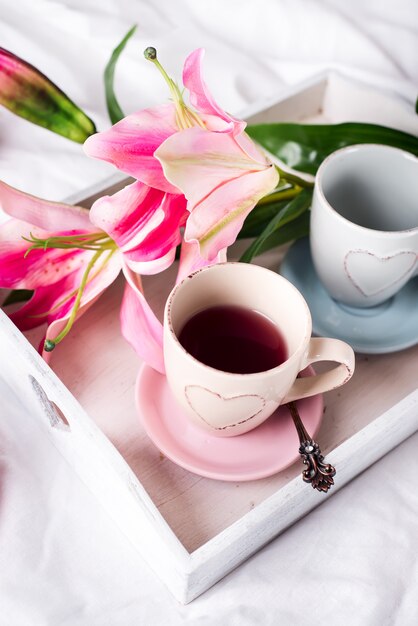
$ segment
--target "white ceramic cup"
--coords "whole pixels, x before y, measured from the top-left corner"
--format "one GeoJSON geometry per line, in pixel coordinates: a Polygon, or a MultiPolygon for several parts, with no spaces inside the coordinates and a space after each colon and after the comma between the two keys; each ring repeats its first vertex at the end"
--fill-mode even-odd
{"type": "Polygon", "coordinates": [[[404,286],[408,280],[418,272],[418,159],[409,153],[399,149],[381,145],[363,144],[340,149],[325,159],[317,172],[311,213],[310,242],[314,266],[321,281],[334,299],[355,307],[372,307],[383,303],[404,286]]]}
{"type": "Polygon", "coordinates": [[[164,315],[164,356],[167,379],[175,398],[195,424],[215,435],[230,436],[242,434],[256,427],[268,418],[280,404],[336,388],[349,380],[354,372],[354,353],[350,346],[340,340],[323,338],[311,338],[311,317],[307,304],[298,290],[288,281],[276,273],[259,266],[240,263],[224,263],[205,268],[192,274],[175,287],[168,298],[164,315]],[[186,322],[199,311],[218,305],[237,305],[262,313],[275,323],[286,341],[288,357],[284,363],[267,371],[249,374],[236,374],[218,370],[204,364],[187,352],[179,342],[178,337],[186,322]],[[333,361],[339,364],[327,372],[311,377],[297,378],[299,372],[316,361],[333,361]]]}

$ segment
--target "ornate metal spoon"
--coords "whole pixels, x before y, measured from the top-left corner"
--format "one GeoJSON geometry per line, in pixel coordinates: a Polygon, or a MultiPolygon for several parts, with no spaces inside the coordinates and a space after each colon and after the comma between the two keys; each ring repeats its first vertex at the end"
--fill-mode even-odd
{"type": "Polygon", "coordinates": [[[313,488],[326,493],[334,483],[333,477],[335,476],[336,472],[335,468],[331,465],[324,462],[324,458],[318,445],[310,436],[306,430],[301,419],[295,403],[290,401],[287,405],[291,414],[296,429],[298,434],[300,443],[299,452],[304,464],[308,467],[301,473],[304,481],[311,484],[313,488]]]}

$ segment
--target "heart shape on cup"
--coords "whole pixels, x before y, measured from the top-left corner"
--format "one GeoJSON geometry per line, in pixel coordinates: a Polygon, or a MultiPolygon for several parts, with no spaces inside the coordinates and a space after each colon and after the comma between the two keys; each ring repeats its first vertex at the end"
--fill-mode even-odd
{"type": "Polygon", "coordinates": [[[216,430],[222,430],[233,427],[246,422],[258,415],[264,408],[266,404],[265,399],[256,394],[247,394],[229,397],[225,397],[218,393],[198,385],[189,385],[185,387],[185,395],[189,405],[197,416],[209,426],[216,430]],[[219,426],[216,422],[216,418],[222,415],[226,410],[229,416],[228,423],[219,426]]]}
{"type": "Polygon", "coordinates": [[[395,285],[410,275],[415,265],[417,258],[416,252],[410,251],[402,251],[386,256],[380,256],[367,250],[350,250],[346,255],[344,261],[344,267],[346,274],[353,285],[363,296],[367,297],[374,296],[395,285]]]}

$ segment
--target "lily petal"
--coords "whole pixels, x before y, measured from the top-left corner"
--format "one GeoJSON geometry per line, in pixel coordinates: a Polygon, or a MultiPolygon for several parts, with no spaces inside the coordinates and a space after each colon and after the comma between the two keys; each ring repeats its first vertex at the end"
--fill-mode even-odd
{"type": "MultiPolygon", "coordinates": [[[[76,250],[50,249],[46,250],[38,249],[31,250],[25,257],[27,251],[31,244],[23,239],[23,235],[28,238],[31,234],[42,239],[46,239],[51,236],[50,232],[41,230],[27,223],[12,219],[0,225],[0,287],[7,289],[27,289],[32,290],[44,285],[56,283],[69,274],[78,271],[84,264],[84,257],[76,250]]],[[[71,231],[71,234],[81,234],[85,231],[71,231]]],[[[60,232],[53,235],[67,235],[69,232],[60,232]]]]}
{"type": "Polygon", "coordinates": [[[176,247],[181,240],[180,228],[184,223],[187,215],[186,200],[183,195],[168,194],[139,182],[135,182],[113,195],[101,198],[95,202],[91,210],[91,221],[101,229],[108,233],[117,244],[130,268],[139,273],[146,274],[154,274],[167,268],[174,260],[176,247]]]}
{"type": "Polygon", "coordinates": [[[179,267],[176,281],[176,285],[185,278],[194,272],[204,267],[218,263],[226,262],[227,258],[227,249],[225,248],[219,251],[215,258],[210,261],[201,256],[199,243],[196,241],[186,242],[188,241],[183,241],[181,248],[179,267]]]}
{"type": "Polygon", "coordinates": [[[203,200],[192,212],[188,218],[185,233],[185,240],[191,242],[199,242],[201,256],[209,261],[213,260],[220,251],[234,242],[246,217],[258,201],[270,191],[276,187],[278,180],[278,175],[275,168],[271,167],[260,171],[247,173],[218,187],[203,200]]]}
{"type": "Polygon", "coordinates": [[[180,193],[177,189],[165,179],[160,163],[154,157],[154,152],[165,139],[178,131],[176,123],[175,108],[173,104],[166,104],[160,106],[149,108],[127,116],[108,130],[96,134],[88,138],[84,145],[84,150],[88,156],[100,159],[115,165],[118,169],[150,186],[169,193],[180,193]]]}
{"type": "MultiPolygon", "coordinates": [[[[57,336],[65,325],[71,313],[82,276],[93,252],[89,251],[78,251],[74,253],[78,258],[78,266],[74,271],[70,271],[56,282],[37,285],[34,294],[31,299],[15,312],[9,316],[20,330],[27,330],[46,323],[49,325],[46,337],[52,339],[57,336]]],[[[80,309],[77,314],[77,320],[88,304],[93,302],[116,278],[120,271],[121,265],[119,256],[114,254],[111,258],[104,255],[104,259],[98,259],[97,266],[94,266],[82,296],[80,309]]],[[[63,259],[63,266],[67,265],[63,259]]]]}
{"type": "Polygon", "coordinates": [[[0,207],[7,214],[17,219],[39,227],[45,230],[55,232],[59,231],[84,230],[92,233],[93,229],[89,217],[89,210],[82,207],[70,205],[58,202],[47,201],[16,189],[0,181],[0,207]]]}
{"type": "MultiPolygon", "coordinates": [[[[82,276],[93,252],[89,251],[79,250],[72,253],[77,257],[77,263],[74,268],[54,282],[49,282],[47,278],[30,283],[31,287],[35,292],[31,299],[9,316],[20,330],[27,330],[46,323],[50,324],[56,321],[61,321],[63,327],[71,313],[82,276]]],[[[84,306],[94,300],[113,282],[119,273],[121,268],[120,258],[116,254],[110,258],[104,254],[103,259],[99,259],[97,263],[93,268],[81,299],[81,305],[77,315],[78,318],[84,306]]],[[[62,267],[66,267],[67,263],[64,257],[61,262],[62,267]]],[[[59,331],[54,334],[48,333],[51,338],[55,337],[59,331]]],[[[56,252],[63,252],[61,249],[56,252]]]]}
{"type": "Polygon", "coordinates": [[[259,148],[255,142],[251,139],[247,133],[243,132],[242,134],[235,136],[235,140],[241,149],[247,154],[248,158],[260,163],[273,162],[268,160],[268,158],[264,152],[261,152],[259,148]]]}
{"type": "MultiPolygon", "coordinates": [[[[49,365],[53,352],[49,352],[44,349],[45,342],[47,339],[52,340],[58,336],[65,327],[68,321],[69,313],[65,316],[54,320],[48,325],[46,333],[40,342],[38,350],[42,357],[49,365]]],[[[78,320],[98,299],[102,292],[95,297],[83,302],[80,306],[77,313],[76,320],[78,320]]],[[[12,321],[18,326],[18,325],[12,317],[12,321]]]]}
{"type": "Polygon", "coordinates": [[[125,265],[123,271],[127,282],[120,312],[121,326],[122,333],[125,339],[129,342],[140,357],[153,368],[163,374],[165,373],[163,351],[163,328],[161,324],[146,301],[143,291],[141,281],[139,276],[135,274],[125,265]]]}
{"type": "MultiPolygon", "coordinates": [[[[233,135],[240,134],[246,126],[246,122],[237,119],[227,113],[221,108],[217,104],[211,95],[203,79],[201,64],[204,54],[204,48],[199,48],[192,52],[186,59],[183,71],[183,84],[189,91],[189,97],[191,105],[196,108],[198,112],[216,117],[222,119],[226,123],[223,132],[232,132],[233,135]]],[[[222,132],[218,125],[219,128],[211,127],[209,119],[208,126],[210,130],[217,130],[222,132]]]]}
{"type": "MultiPolygon", "coordinates": [[[[105,256],[104,260],[100,259],[97,264],[97,268],[94,266],[89,280],[83,293],[80,306],[77,313],[76,320],[80,318],[97,300],[110,284],[112,284],[119,274],[121,269],[121,257],[117,253],[110,256],[105,256]]],[[[75,292],[78,288],[81,280],[81,272],[76,276],[69,277],[69,281],[67,284],[67,289],[71,288],[71,282],[75,288],[69,293],[74,293],[74,296],[67,301],[62,307],[54,310],[47,320],[48,326],[44,340],[49,339],[53,340],[65,327],[70,316],[75,299],[75,292]]],[[[42,350],[42,356],[48,363],[52,353],[42,350]]],[[[62,300],[62,292],[60,292],[60,303],[62,300]]],[[[37,294],[38,290],[34,293],[34,298],[37,294]]],[[[44,341],[40,344],[43,346],[44,341]]]]}
{"type": "Polygon", "coordinates": [[[242,149],[236,138],[224,133],[218,133],[194,127],[177,133],[166,140],[155,153],[162,165],[166,178],[183,191],[188,201],[188,207],[190,211],[218,186],[249,172],[264,171],[268,169],[274,169],[264,154],[254,147],[254,153],[259,158],[255,159],[248,155],[248,145],[245,145],[246,150],[242,149]]]}

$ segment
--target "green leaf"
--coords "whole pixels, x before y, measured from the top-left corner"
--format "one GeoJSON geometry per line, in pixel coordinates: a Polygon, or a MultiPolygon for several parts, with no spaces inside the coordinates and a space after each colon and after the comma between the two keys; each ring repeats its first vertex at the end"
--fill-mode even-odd
{"type": "Polygon", "coordinates": [[[286,182],[287,189],[278,188],[271,193],[263,197],[247,217],[238,236],[240,238],[258,237],[270,221],[286,203],[300,193],[301,188],[296,186],[289,188],[286,182]]]}
{"type": "Polygon", "coordinates": [[[310,210],[303,212],[299,217],[284,225],[270,235],[264,242],[258,252],[259,255],[273,248],[275,248],[287,243],[309,235],[310,217],[310,210]]]}
{"type": "Polygon", "coordinates": [[[286,204],[287,204],[288,200],[278,202],[273,202],[269,204],[261,205],[256,205],[254,209],[249,214],[244,222],[243,226],[238,235],[238,239],[258,237],[264,230],[269,223],[286,204]]]}
{"type": "Polygon", "coordinates": [[[17,303],[21,302],[25,302],[29,300],[32,296],[34,292],[30,290],[17,289],[10,292],[4,301],[2,306],[6,306],[17,303]]]}
{"type": "Polygon", "coordinates": [[[34,67],[19,57],[7,50],[0,48],[0,104],[7,108],[15,114],[33,123],[46,128],[71,140],[82,144],[88,137],[96,132],[95,126],[91,119],[60,89],[43,74],[34,67]]]}
{"type": "Polygon", "coordinates": [[[254,256],[258,255],[269,238],[286,224],[291,222],[307,211],[311,203],[312,197],[312,190],[303,190],[294,198],[286,203],[274,216],[266,226],[263,231],[253,242],[240,258],[240,262],[251,262],[254,256]]]}
{"type": "Polygon", "coordinates": [[[333,125],[303,125],[291,123],[274,123],[249,126],[245,129],[251,137],[258,143],[289,166],[297,170],[314,174],[325,157],[336,150],[345,146],[364,143],[375,143],[388,145],[400,148],[410,152],[418,157],[418,138],[402,131],[372,124],[354,123],[348,123],[333,125]]]}
{"type": "Polygon", "coordinates": [[[112,124],[114,124],[121,120],[125,116],[116,98],[114,91],[114,75],[117,62],[128,41],[133,35],[137,29],[137,25],[134,25],[128,32],[113,51],[104,71],[104,77],[106,101],[108,113],[112,124]]]}

